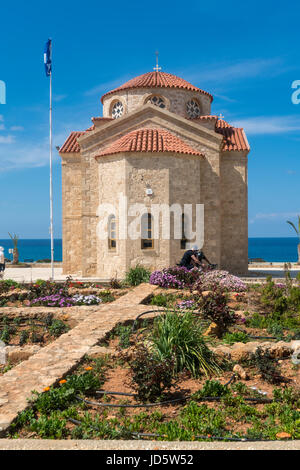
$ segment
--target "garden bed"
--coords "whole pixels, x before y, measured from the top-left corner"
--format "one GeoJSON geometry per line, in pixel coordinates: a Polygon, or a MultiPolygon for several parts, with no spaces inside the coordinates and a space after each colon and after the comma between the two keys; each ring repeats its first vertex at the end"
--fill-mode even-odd
{"type": "Polygon", "coordinates": [[[153,373],[151,361],[143,365],[143,352],[138,351],[140,344],[149,345],[156,320],[152,318],[140,321],[137,328],[132,333],[132,323],[118,325],[96,351],[84,360],[78,369],[61,381],[57,387],[45,389],[43,393],[35,396],[32,407],[21,414],[11,431],[11,437],[27,438],[88,439],[122,439],[135,438],[159,440],[236,440],[243,439],[256,440],[300,439],[300,418],[299,367],[293,364],[290,357],[279,362],[280,374],[275,386],[263,374],[254,360],[239,364],[247,374],[247,380],[242,380],[234,371],[237,361],[216,361],[218,368],[215,373],[205,372],[200,366],[195,375],[184,367],[172,376],[168,375],[168,368],[158,369],[153,373]],[[157,379],[157,374],[163,374],[158,378],[169,385],[165,390],[153,390],[153,380],[157,379]],[[104,343],[109,354],[105,354],[104,343]],[[143,387],[143,383],[150,387],[143,387]]]}
{"type": "Polygon", "coordinates": [[[284,284],[276,284],[270,278],[262,285],[246,286],[241,280],[224,272],[204,273],[188,273],[177,267],[151,275],[150,282],[160,286],[146,301],[150,311],[143,311],[135,321],[119,324],[93,349],[76,370],[61,379],[57,385],[47,388],[41,393],[34,393],[30,407],[20,414],[10,430],[10,437],[69,439],[137,439],[172,440],[271,440],[300,438],[300,367],[299,363],[300,303],[299,280],[292,282],[288,275],[284,284]]]}
{"type": "Polygon", "coordinates": [[[20,316],[9,317],[0,312],[0,340],[5,344],[6,360],[6,364],[0,364],[0,376],[9,370],[15,365],[27,359],[41,349],[57,339],[61,335],[69,331],[74,325],[68,318],[60,319],[55,318],[51,313],[33,319],[20,316]]]}
{"type": "Polygon", "coordinates": [[[35,306],[60,307],[59,308],[85,305],[86,306],[112,302],[117,298],[127,293],[129,289],[120,285],[116,288],[113,286],[108,288],[96,283],[84,283],[67,279],[64,283],[59,283],[41,280],[28,284],[21,284],[11,280],[0,281],[0,307],[31,307],[35,306]]]}

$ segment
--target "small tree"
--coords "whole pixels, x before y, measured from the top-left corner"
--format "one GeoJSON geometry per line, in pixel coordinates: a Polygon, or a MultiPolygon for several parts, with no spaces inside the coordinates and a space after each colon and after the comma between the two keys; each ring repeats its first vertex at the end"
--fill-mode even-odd
{"type": "Polygon", "coordinates": [[[8,233],[10,237],[13,242],[14,247],[13,250],[13,260],[12,264],[16,265],[17,264],[19,263],[19,257],[18,244],[19,236],[15,234],[11,235],[13,234],[8,233]]]}
{"type": "Polygon", "coordinates": [[[298,230],[292,221],[287,221],[288,224],[292,226],[292,227],[295,231],[297,235],[299,243],[298,244],[298,264],[300,264],[300,215],[298,215],[298,230]]]}

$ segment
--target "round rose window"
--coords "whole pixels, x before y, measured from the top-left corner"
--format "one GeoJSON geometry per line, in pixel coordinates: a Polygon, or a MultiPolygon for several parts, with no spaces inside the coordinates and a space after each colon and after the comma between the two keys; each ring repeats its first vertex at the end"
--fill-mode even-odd
{"type": "Polygon", "coordinates": [[[115,103],[112,108],[112,116],[115,120],[116,119],[122,116],[124,110],[123,105],[120,101],[119,101],[115,103]]]}
{"type": "Polygon", "coordinates": [[[187,103],[187,113],[189,118],[196,118],[200,116],[201,112],[200,107],[197,101],[193,100],[192,100],[187,103]]]}

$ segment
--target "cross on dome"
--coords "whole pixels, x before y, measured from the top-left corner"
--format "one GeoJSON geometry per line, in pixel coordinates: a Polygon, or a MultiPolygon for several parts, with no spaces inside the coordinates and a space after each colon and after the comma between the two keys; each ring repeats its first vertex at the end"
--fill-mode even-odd
{"type": "Polygon", "coordinates": [[[156,56],[156,65],[153,69],[154,71],[159,72],[161,69],[161,67],[159,67],[158,62],[158,58],[159,52],[157,51],[155,52],[156,56]]]}

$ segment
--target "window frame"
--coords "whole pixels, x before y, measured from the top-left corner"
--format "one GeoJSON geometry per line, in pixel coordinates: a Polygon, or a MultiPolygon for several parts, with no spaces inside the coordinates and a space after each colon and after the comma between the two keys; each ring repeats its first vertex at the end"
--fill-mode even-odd
{"type": "Polygon", "coordinates": [[[119,119],[119,118],[124,116],[125,110],[125,106],[122,100],[120,99],[115,99],[111,104],[111,109],[110,114],[113,119],[119,119]],[[121,104],[122,106],[122,114],[121,114],[118,116],[113,117],[113,112],[114,108],[117,104],[121,104]]]}
{"type": "Polygon", "coordinates": [[[186,214],[182,213],[182,222],[181,220],[182,226],[182,231],[180,243],[180,249],[185,250],[186,250],[186,247],[188,240],[185,235],[185,215],[186,214]]]}
{"type": "Polygon", "coordinates": [[[150,250],[154,249],[153,228],[153,218],[152,213],[148,212],[141,215],[141,249],[144,250],[150,250]],[[147,215],[147,229],[143,230],[144,219],[147,215]],[[147,238],[143,238],[144,232],[147,232],[147,238]]]}
{"type": "Polygon", "coordinates": [[[116,216],[113,214],[111,214],[108,219],[108,250],[111,251],[116,251],[117,249],[117,231],[116,216]],[[112,223],[116,224],[115,225],[114,228],[111,227],[112,223]]]}
{"type": "Polygon", "coordinates": [[[202,112],[202,107],[200,102],[195,98],[191,98],[186,104],[186,112],[189,119],[195,119],[201,116],[202,112]],[[199,109],[199,113],[198,114],[194,116],[190,116],[188,108],[189,104],[193,102],[196,103],[199,109]]]}
{"type": "Polygon", "coordinates": [[[152,94],[147,98],[146,103],[149,103],[153,105],[154,106],[156,106],[161,109],[166,109],[167,107],[167,103],[164,97],[161,96],[156,94],[152,94]],[[158,98],[156,99],[161,100],[164,105],[163,107],[156,104],[152,102],[153,98],[158,98]]]}

